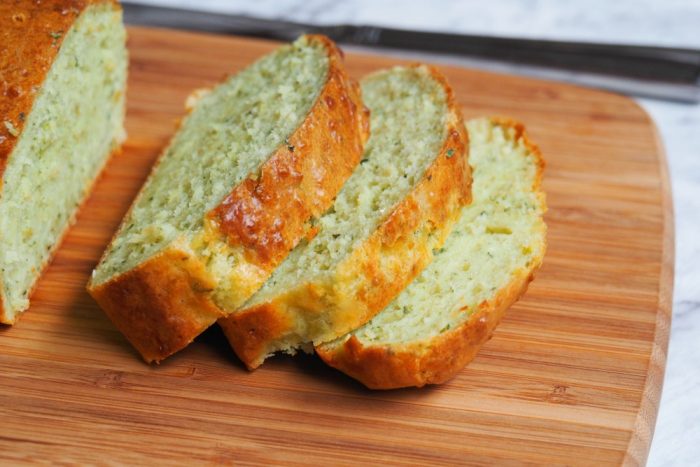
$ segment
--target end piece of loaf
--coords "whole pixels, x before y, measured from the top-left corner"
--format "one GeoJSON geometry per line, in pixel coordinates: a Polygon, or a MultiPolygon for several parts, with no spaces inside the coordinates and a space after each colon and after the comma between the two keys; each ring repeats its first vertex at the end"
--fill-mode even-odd
{"type": "Polygon", "coordinates": [[[314,235],[297,247],[272,275],[269,281],[240,309],[219,322],[237,354],[250,369],[257,367],[271,354],[278,351],[293,352],[309,343],[318,344],[335,338],[363,324],[384,307],[431,261],[434,249],[440,247],[463,206],[470,201],[471,172],[467,160],[467,136],[460,110],[444,77],[432,68],[424,66],[397,68],[375,74],[362,81],[363,97],[371,112],[372,132],[361,164],[340,192],[332,208],[316,222],[314,235]]]}
{"type": "Polygon", "coordinates": [[[522,295],[542,261],[546,244],[546,226],[542,218],[547,206],[540,184],[544,164],[539,151],[526,137],[522,125],[503,120],[480,119],[468,122],[470,141],[470,161],[474,170],[473,203],[464,209],[460,219],[434,261],[388,306],[364,326],[334,341],[317,347],[316,352],[326,363],[348,374],[370,388],[385,389],[440,383],[446,381],[472,360],[481,346],[490,338],[506,309],[522,295]]]}
{"type": "Polygon", "coordinates": [[[239,306],[261,286],[270,273],[308,231],[308,221],[325,211],[360,159],[368,133],[368,114],[361,101],[359,86],[346,75],[341,54],[333,42],[322,36],[303,36],[293,44],[283,46],[209,91],[202,93],[159,160],[93,274],[87,289],[109,317],[148,362],[159,361],[184,347],[211,324],[239,306]]]}
{"type": "Polygon", "coordinates": [[[29,306],[29,299],[41,272],[47,264],[111,153],[118,149],[124,138],[123,121],[127,69],[126,34],[122,22],[121,8],[116,2],[95,0],[76,1],[66,0],[13,0],[0,2],[0,190],[0,323],[13,324],[29,306]]]}

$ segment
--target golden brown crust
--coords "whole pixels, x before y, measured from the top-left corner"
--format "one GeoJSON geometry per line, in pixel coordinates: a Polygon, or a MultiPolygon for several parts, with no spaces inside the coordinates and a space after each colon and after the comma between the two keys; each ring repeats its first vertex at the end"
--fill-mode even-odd
{"type": "Polygon", "coordinates": [[[236,353],[243,363],[251,370],[255,368],[261,364],[270,342],[285,334],[294,324],[292,318],[288,315],[281,314],[276,306],[269,304],[261,304],[249,312],[236,315],[236,320],[226,317],[219,320],[219,324],[236,353]]]}
{"type": "Polygon", "coordinates": [[[421,180],[406,198],[397,204],[372,235],[339,265],[330,284],[307,283],[288,293],[275,297],[270,301],[241,310],[219,321],[229,341],[237,354],[250,370],[259,366],[270,353],[281,349],[281,342],[295,332],[295,322],[301,319],[317,327],[307,332],[315,342],[331,340],[363,324],[388,304],[432,259],[432,249],[442,244],[457,217],[461,207],[471,201],[471,172],[467,158],[468,138],[460,111],[451,89],[442,74],[430,67],[431,75],[445,88],[450,116],[447,125],[447,136],[437,156],[421,180]]]}
{"type": "MultiPolygon", "coordinates": [[[[20,137],[39,91],[56,57],[66,33],[87,6],[96,3],[112,3],[118,8],[118,2],[111,0],[48,0],[41,2],[30,0],[3,0],[0,4],[0,91],[0,197],[3,191],[4,170],[20,137]]],[[[73,221],[78,210],[76,210],[41,267],[40,272],[47,266],[73,221]]],[[[2,294],[0,292],[0,324],[15,324],[18,315],[10,316],[5,313],[2,294]]],[[[36,285],[36,280],[29,293],[31,297],[36,285]]]]}
{"type": "Polygon", "coordinates": [[[215,281],[192,251],[188,251],[186,245],[174,245],[111,281],[91,288],[90,293],[116,326],[136,348],[147,362],[158,361],[184,347],[224,313],[212,302],[210,292],[214,289],[215,281]]]}
{"type": "Polygon", "coordinates": [[[45,0],[41,2],[30,0],[3,0],[0,4],[0,69],[0,115],[3,120],[0,124],[0,191],[2,187],[2,175],[8,159],[19,138],[38,92],[59,50],[64,37],[76,19],[89,4],[106,2],[118,4],[110,0],[45,0]]]}
{"type": "MultiPolygon", "coordinates": [[[[390,389],[413,386],[421,387],[427,384],[440,384],[450,379],[475,357],[482,345],[488,341],[508,308],[524,294],[542,260],[541,256],[535,260],[529,270],[524,271],[490,300],[481,303],[478,310],[461,326],[420,342],[403,345],[376,345],[364,346],[354,335],[341,344],[332,343],[315,347],[316,352],[324,362],[358,380],[371,389],[390,389]]],[[[517,140],[522,140],[529,150],[537,159],[537,175],[532,189],[539,194],[544,163],[540,150],[529,141],[522,124],[506,119],[492,119],[493,124],[513,129],[517,140]]],[[[544,196],[540,196],[542,208],[546,209],[544,196]]]]}
{"type": "Polygon", "coordinates": [[[310,113],[301,126],[262,167],[259,176],[243,180],[208,216],[226,236],[230,246],[242,246],[249,261],[271,269],[283,259],[305,234],[307,221],[326,210],[359,161],[369,132],[368,111],[362,104],[359,87],[345,72],[339,50],[332,41],[324,36],[310,35],[309,39],[323,45],[329,53],[329,73],[327,81],[310,113]]]}
{"type": "Polygon", "coordinates": [[[481,346],[491,338],[494,330],[507,310],[525,291],[533,276],[525,275],[510,283],[491,300],[483,303],[470,319],[459,327],[443,333],[428,341],[406,346],[365,346],[353,335],[344,344],[337,346],[318,346],[315,350],[325,363],[345,373],[361,382],[370,389],[390,389],[413,386],[421,387],[427,384],[438,384],[447,381],[473,359],[481,346]]]}
{"type": "MultiPolygon", "coordinates": [[[[337,192],[360,160],[369,131],[368,114],[362,103],[358,85],[347,76],[339,49],[328,39],[322,36],[310,36],[310,40],[320,42],[329,54],[329,68],[327,80],[318,98],[303,122],[288,139],[288,144],[278,149],[262,166],[258,177],[243,180],[221,204],[205,215],[205,241],[217,241],[220,236],[231,251],[243,251],[241,263],[229,278],[207,277],[205,282],[224,280],[236,284],[239,294],[246,298],[255,291],[274,268],[307,233],[306,223],[329,207],[337,192]]],[[[192,265],[184,269],[168,264],[174,260],[167,254],[150,259],[135,269],[119,275],[98,286],[89,283],[88,290],[124,334],[148,362],[159,361],[183,348],[227,311],[216,305],[212,293],[214,288],[199,287],[204,268],[192,265]],[[126,290],[139,294],[139,299],[130,297],[126,290]],[[188,298],[187,306],[181,304],[180,297],[188,298]],[[171,299],[161,295],[166,289],[171,299]]]]}

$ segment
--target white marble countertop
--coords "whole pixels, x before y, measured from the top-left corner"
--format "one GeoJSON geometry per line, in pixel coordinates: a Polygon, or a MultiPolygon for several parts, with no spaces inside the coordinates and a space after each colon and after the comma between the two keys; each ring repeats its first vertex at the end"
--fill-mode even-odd
{"type": "MultiPolygon", "coordinates": [[[[586,2],[563,2],[556,0],[510,0],[488,1],[433,0],[429,2],[361,0],[338,2],[330,0],[261,0],[254,2],[238,0],[136,0],[141,3],[156,4],[318,23],[339,23],[374,24],[416,29],[551,39],[632,43],[700,48],[700,0],[590,0],[586,2]]],[[[676,230],[676,272],[672,329],[662,401],[648,463],[652,465],[675,466],[698,465],[698,443],[700,439],[700,268],[700,117],[700,106],[638,99],[658,125],[667,151],[673,190],[676,230]]]]}

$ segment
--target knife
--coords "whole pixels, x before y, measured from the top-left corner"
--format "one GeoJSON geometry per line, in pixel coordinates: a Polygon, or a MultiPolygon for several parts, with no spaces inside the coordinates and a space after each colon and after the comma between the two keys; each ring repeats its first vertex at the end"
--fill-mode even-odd
{"type": "Polygon", "coordinates": [[[700,49],[555,41],[483,36],[406,30],[386,27],[361,25],[318,25],[274,19],[264,19],[241,15],[222,14],[166,7],[143,5],[127,1],[123,3],[126,23],[257,37],[287,41],[291,41],[304,33],[325,34],[338,43],[367,47],[431,53],[454,57],[465,57],[519,65],[518,71],[528,74],[547,77],[639,96],[693,103],[700,102],[700,49]],[[567,71],[558,74],[554,70],[567,71]]]}

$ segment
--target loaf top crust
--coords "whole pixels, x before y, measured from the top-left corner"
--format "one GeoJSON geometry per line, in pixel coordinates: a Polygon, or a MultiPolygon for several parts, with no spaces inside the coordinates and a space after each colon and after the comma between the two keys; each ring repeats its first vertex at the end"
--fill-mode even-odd
{"type": "Polygon", "coordinates": [[[65,35],[79,15],[91,4],[104,3],[112,3],[116,8],[120,8],[117,2],[112,0],[46,0],[39,2],[32,0],[3,0],[0,4],[0,83],[0,115],[3,120],[0,124],[0,193],[2,189],[2,175],[8,159],[18,140],[39,90],[59,50],[65,35]]]}

